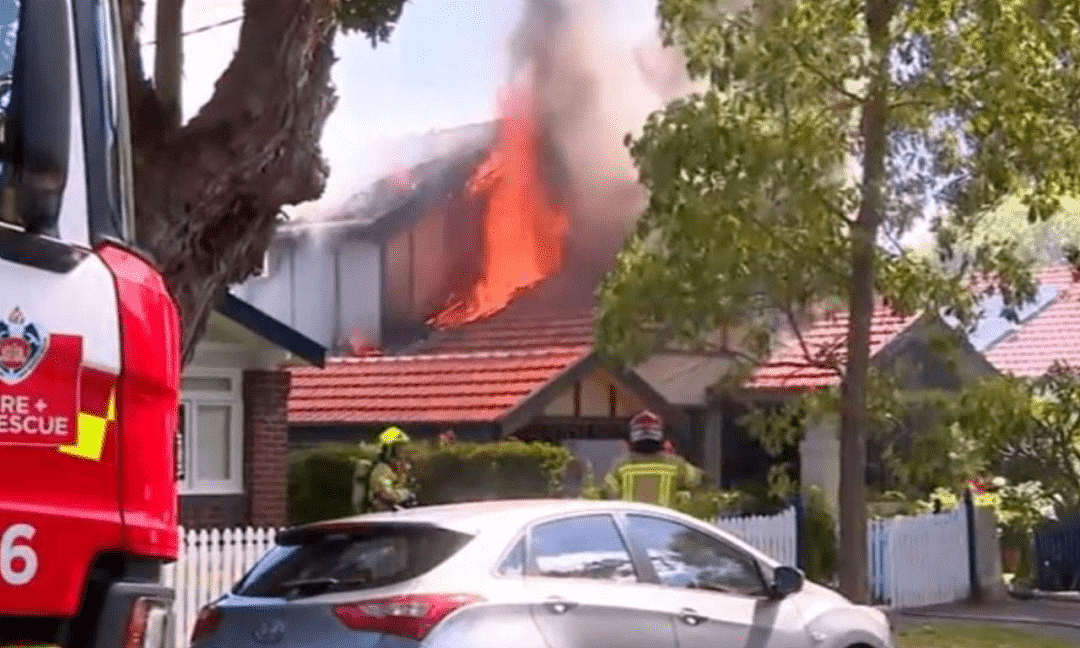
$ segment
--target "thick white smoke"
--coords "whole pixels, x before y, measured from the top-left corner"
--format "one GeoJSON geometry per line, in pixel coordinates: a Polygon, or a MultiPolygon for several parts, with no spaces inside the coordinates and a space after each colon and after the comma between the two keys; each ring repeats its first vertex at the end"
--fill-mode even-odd
{"type": "Polygon", "coordinates": [[[527,0],[525,15],[514,36],[511,52],[514,82],[523,82],[533,90],[539,119],[567,167],[569,187],[561,188],[569,199],[573,220],[568,253],[573,263],[593,264],[600,273],[607,269],[647,198],[637,179],[637,172],[623,139],[629,133],[637,136],[648,115],[678,96],[687,95],[695,89],[686,74],[684,60],[679,52],[662,47],[658,34],[646,42],[631,43],[611,28],[610,9],[617,0],[527,0]]]}

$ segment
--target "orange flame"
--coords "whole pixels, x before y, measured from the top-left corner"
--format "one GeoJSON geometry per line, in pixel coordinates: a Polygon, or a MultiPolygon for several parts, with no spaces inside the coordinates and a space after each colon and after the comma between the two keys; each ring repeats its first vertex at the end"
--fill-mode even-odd
{"type": "Polygon", "coordinates": [[[494,314],[505,308],[517,294],[543,280],[561,265],[569,220],[568,216],[552,204],[541,176],[539,139],[528,93],[520,86],[501,93],[501,118],[496,146],[475,172],[468,185],[469,192],[487,198],[482,230],[483,244],[482,272],[479,279],[467,294],[453,297],[444,309],[430,320],[429,324],[442,328],[471,322],[494,314]]]}

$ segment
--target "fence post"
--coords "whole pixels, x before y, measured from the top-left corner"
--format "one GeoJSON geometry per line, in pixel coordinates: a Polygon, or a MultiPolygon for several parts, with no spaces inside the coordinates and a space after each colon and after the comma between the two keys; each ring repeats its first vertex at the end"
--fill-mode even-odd
{"type": "Polygon", "coordinates": [[[971,600],[978,601],[982,599],[982,593],[979,581],[977,554],[977,535],[974,502],[971,487],[965,489],[963,498],[967,524],[968,569],[969,575],[971,600]]]}
{"type": "Polygon", "coordinates": [[[800,493],[795,493],[792,498],[792,504],[794,508],[795,518],[795,545],[796,567],[805,572],[806,567],[805,562],[805,525],[806,509],[804,499],[800,493]]]}

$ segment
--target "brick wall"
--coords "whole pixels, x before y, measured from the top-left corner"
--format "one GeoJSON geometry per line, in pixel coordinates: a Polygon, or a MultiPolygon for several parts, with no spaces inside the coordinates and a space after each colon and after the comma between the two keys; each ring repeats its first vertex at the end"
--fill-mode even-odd
{"type": "Polygon", "coordinates": [[[244,488],[248,505],[247,523],[257,527],[270,526],[280,527],[287,523],[287,454],[288,450],[287,401],[290,374],[283,371],[247,370],[243,374],[244,430],[244,488]]]}
{"type": "Polygon", "coordinates": [[[181,495],[179,499],[179,514],[180,524],[187,529],[218,528],[232,528],[247,525],[247,515],[246,498],[242,495],[181,495]]]}

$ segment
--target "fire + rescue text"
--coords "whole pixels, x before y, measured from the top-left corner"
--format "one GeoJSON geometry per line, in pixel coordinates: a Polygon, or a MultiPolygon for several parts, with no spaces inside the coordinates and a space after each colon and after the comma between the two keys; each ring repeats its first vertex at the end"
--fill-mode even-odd
{"type": "Polygon", "coordinates": [[[65,416],[35,414],[35,408],[39,413],[48,406],[41,401],[35,406],[27,396],[0,395],[0,435],[7,434],[24,434],[48,436],[67,436],[70,429],[70,419],[65,416]]]}

